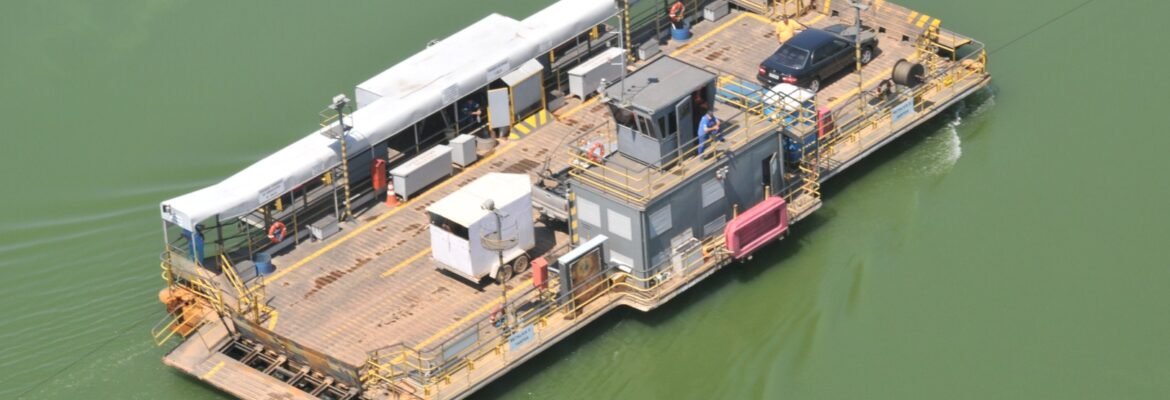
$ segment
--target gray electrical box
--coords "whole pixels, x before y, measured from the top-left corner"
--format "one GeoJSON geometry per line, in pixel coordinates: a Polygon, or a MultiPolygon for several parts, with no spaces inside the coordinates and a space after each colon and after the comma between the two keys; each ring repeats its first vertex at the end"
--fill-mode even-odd
{"type": "Polygon", "coordinates": [[[716,0],[704,6],[703,13],[704,18],[708,21],[716,21],[726,16],[729,12],[729,3],[725,0],[716,0]]]}
{"type": "Polygon", "coordinates": [[[637,55],[638,59],[643,60],[647,60],[652,57],[660,53],[660,46],[658,40],[652,39],[647,41],[637,48],[637,55]]]}
{"type": "Polygon", "coordinates": [[[312,237],[318,241],[322,241],[331,236],[339,231],[338,221],[336,215],[330,214],[308,225],[312,237]]]}
{"type": "Polygon", "coordinates": [[[626,56],[624,50],[620,48],[610,48],[575,67],[568,72],[569,80],[570,94],[584,99],[589,95],[596,92],[602,79],[608,82],[616,82],[621,76],[622,61],[620,57],[626,56]]]}
{"type": "Polygon", "coordinates": [[[402,165],[390,171],[394,186],[394,192],[405,200],[422,189],[453,174],[452,157],[452,148],[445,145],[437,145],[407,161],[402,165]]]}
{"type": "Polygon", "coordinates": [[[478,158],[476,151],[476,144],[475,137],[469,134],[463,134],[456,137],[450,141],[449,145],[452,149],[452,160],[454,164],[462,167],[466,167],[475,162],[478,158]]]}

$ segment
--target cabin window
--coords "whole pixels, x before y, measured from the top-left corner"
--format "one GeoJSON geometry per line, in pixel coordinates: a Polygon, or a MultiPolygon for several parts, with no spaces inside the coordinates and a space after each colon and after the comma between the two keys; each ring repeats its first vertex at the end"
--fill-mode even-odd
{"type": "Polygon", "coordinates": [[[677,114],[676,110],[671,110],[666,119],[667,123],[667,127],[664,131],[668,135],[672,135],[678,133],[678,125],[677,114]]]}
{"type": "Polygon", "coordinates": [[[639,128],[638,131],[648,136],[657,138],[659,137],[655,132],[654,127],[648,118],[640,115],[636,116],[638,123],[639,128]]]}
{"type": "Polygon", "coordinates": [[[598,204],[592,202],[586,199],[578,197],[577,200],[577,218],[581,221],[596,227],[601,228],[601,223],[600,208],[598,204]]]}
{"type": "Polygon", "coordinates": [[[723,183],[713,177],[702,184],[701,189],[702,206],[705,207],[709,206],[713,204],[724,197],[724,189],[722,184],[723,183]]]}
{"type": "Polygon", "coordinates": [[[430,217],[430,222],[431,224],[457,236],[465,240],[469,240],[469,232],[468,228],[437,214],[429,213],[430,217]]]}
{"type": "Polygon", "coordinates": [[[650,215],[650,222],[651,236],[655,237],[667,232],[672,228],[672,219],[671,206],[668,204],[650,215]]]}
{"type": "Polygon", "coordinates": [[[607,220],[609,232],[627,240],[632,240],[631,219],[611,209],[607,211],[607,220]]]}
{"type": "Polygon", "coordinates": [[[615,106],[611,104],[609,107],[612,115],[616,123],[632,130],[637,131],[638,129],[635,123],[635,118],[634,113],[627,109],[615,106]]]}

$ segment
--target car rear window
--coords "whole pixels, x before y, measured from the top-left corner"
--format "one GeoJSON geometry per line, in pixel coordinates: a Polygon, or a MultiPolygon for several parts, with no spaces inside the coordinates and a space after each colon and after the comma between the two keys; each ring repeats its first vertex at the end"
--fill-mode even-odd
{"type": "Polygon", "coordinates": [[[802,69],[807,62],[809,51],[793,46],[785,44],[772,56],[775,62],[785,67],[795,69],[802,69]]]}

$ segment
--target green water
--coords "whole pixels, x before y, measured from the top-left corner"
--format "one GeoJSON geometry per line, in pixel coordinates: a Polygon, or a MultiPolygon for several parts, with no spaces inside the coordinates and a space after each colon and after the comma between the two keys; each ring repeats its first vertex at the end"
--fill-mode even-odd
{"type": "MultiPolygon", "coordinates": [[[[478,393],[487,398],[781,398],[1170,399],[1170,275],[1164,241],[1170,239],[1165,119],[1170,83],[1164,76],[1167,3],[1149,0],[1097,0],[1021,39],[1016,39],[1082,3],[1078,0],[1007,1],[911,0],[902,4],[941,18],[946,26],[984,40],[992,50],[993,86],[825,185],[826,205],[788,240],[746,264],[732,266],[652,314],[617,311],[478,393]]],[[[544,6],[545,1],[152,1],[19,0],[6,3],[0,16],[0,184],[0,398],[219,398],[222,394],[163,366],[147,331],[161,317],[157,202],[217,181],[312,130],[330,97],[490,12],[523,17],[544,6]]]]}

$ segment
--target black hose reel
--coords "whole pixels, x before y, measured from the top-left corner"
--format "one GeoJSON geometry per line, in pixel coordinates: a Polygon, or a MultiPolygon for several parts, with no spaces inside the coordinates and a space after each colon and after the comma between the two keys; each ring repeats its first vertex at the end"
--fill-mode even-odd
{"type": "Polygon", "coordinates": [[[892,79],[896,84],[912,88],[922,84],[925,80],[925,67],[919,63],[912,63],[904,59],[900,59],[895,65],[892,72],[892,79]]]}

